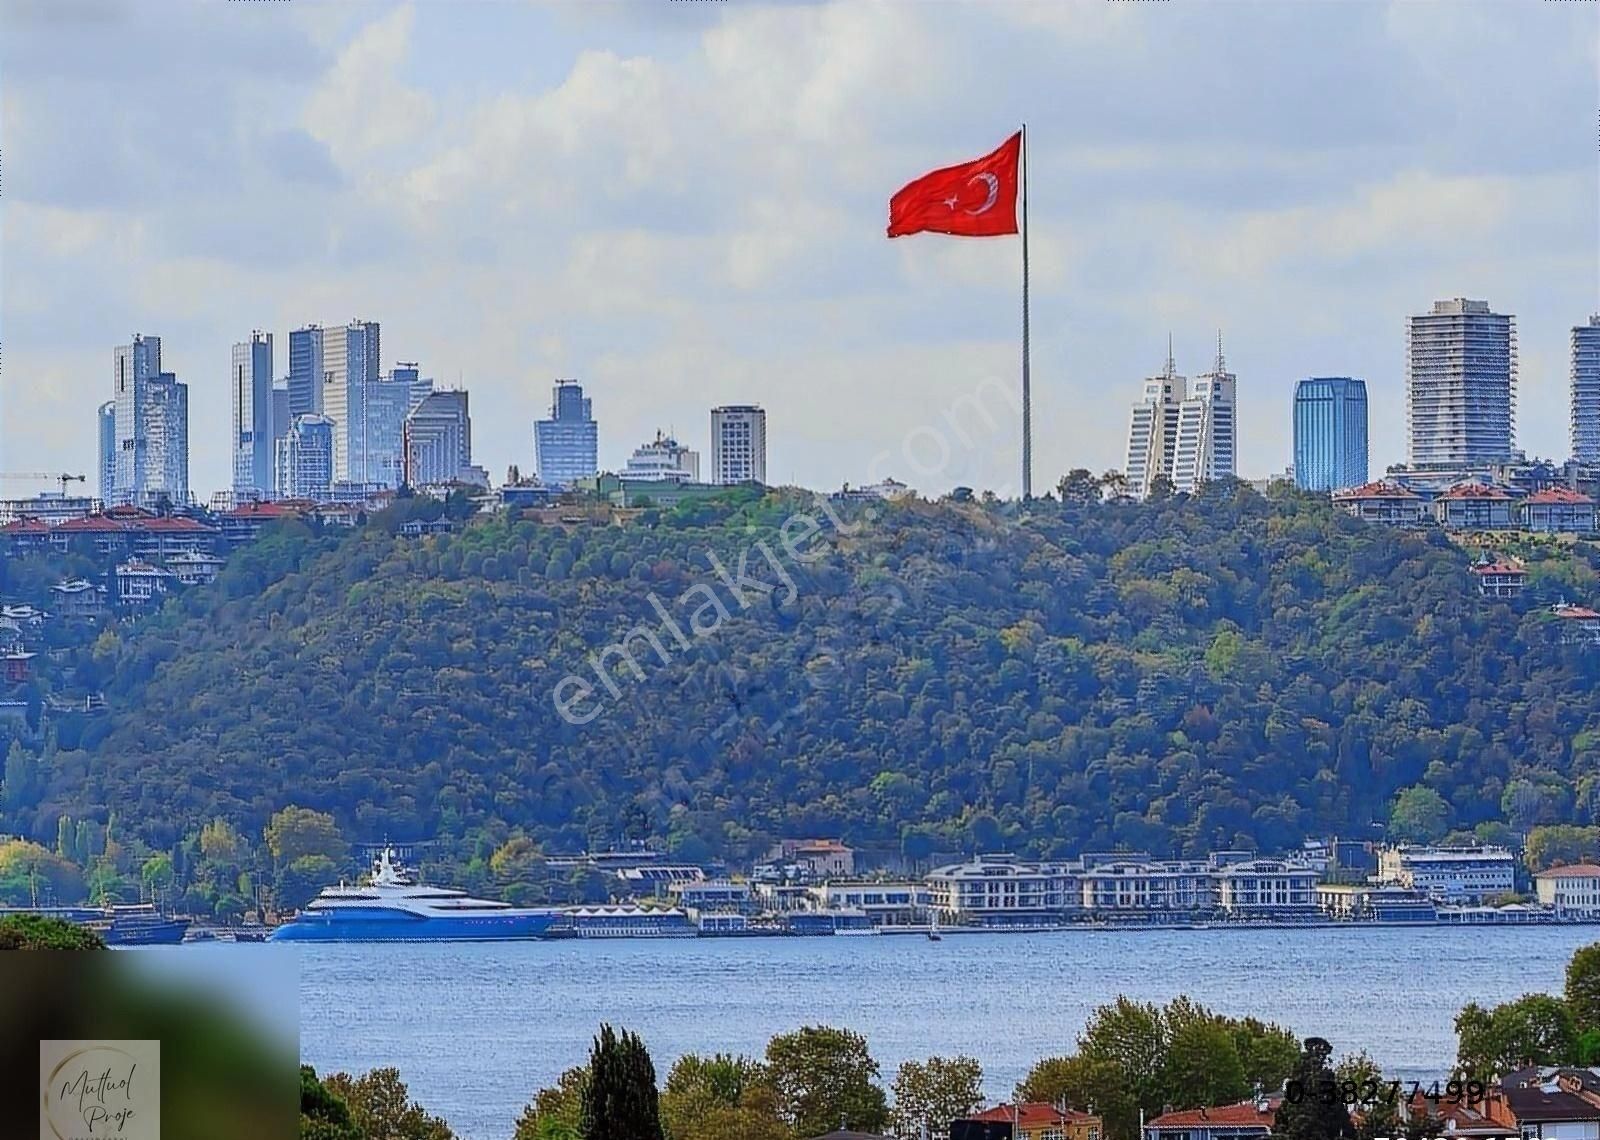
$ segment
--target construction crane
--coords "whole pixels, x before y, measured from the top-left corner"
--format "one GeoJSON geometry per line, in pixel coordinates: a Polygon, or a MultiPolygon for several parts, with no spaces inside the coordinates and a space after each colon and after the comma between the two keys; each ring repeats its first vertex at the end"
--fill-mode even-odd
{"type": "Polygon", "coordinates": [[[86,475],[78,474],[39,472],[30,472],[26,473],[0,473],[0,481],[33,481],[37,482],[52,481],[59,483],[61,495],[65,496],[68,483],[75,481],[80,482],[86,482],[86,475]]]}

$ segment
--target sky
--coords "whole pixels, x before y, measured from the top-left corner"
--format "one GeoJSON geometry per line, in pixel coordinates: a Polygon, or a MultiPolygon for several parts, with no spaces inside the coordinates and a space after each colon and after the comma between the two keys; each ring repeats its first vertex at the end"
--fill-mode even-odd
{"type": "MultiPolygon", "coordinates": [[[[1289,463],[1291,389],[1305,375],[1358,375],[1370,388],[1373,472],[1404,459],[1404,318],[1460,295],[1517,315],[1520,351],[1519,445],[1531,454],[1566,457],[1569,330],[1600,308],[1600,195],[1597,191],[1600,7],[1540,0],[1362,0],[962,3],[425,0],[415,3],[0,0],[0,337],[0,472],[96,472],[95,406],[110,397],[113,347],[137,332],[162,336],[164,366],[189,385],[191,482],[201,500],[230,482],[229,348],[257,328],[275,333],[277,374],[287,373],[287,330],[312,322],[381,321],[384,371],[399,359],[471,392],[475,459],[498,481],[509,464],[533,467],[532,429],[558,376],[584,382],[600,426],[601,466],[615,469],[660,427],[708,457],[710,406],[754,402],[768,409],[769,480],[826,489],[892,475],[932,495],[958,483],[1015,494],[1019,483],[1020,246],[1017,238],[885,237],[888,197],[923,171],[984,155],[1027,122],[1035,493],[1072,467],[1121,468],[1130,404],[1172,343],[1178,371],[1193,376],[1212,365],[1219,331],[1238,386],[1242,476],[1266,476],[1289,463]]],[[[0,484],[5,495],[46,488],[24,480],[0,484]]]]}

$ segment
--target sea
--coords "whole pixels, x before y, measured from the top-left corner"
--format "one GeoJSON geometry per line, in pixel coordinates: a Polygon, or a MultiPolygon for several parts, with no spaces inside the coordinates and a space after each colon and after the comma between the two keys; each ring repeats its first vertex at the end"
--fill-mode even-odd
{"type": "Polygon", "coordinates": [[[144,950],[170,964],[236,966],[287,950],[298,966],[300,1057],[321,1073],[395,1066],[414,1097],[465,1140],[507,1140],[524,1105],[564,1070],[582,1062],[602,1021],[642,1035],[662,1077],[683,1053],[762,1053],[769,1037],[811,1024],[849,1028],[865,1035],[886,1087],[903,1060],[965,1053],[982,1062],[986,1094],[1003,1101],[1035,1061],[1070,1052],[1092,1009],[1121,995],[1155,1003],[1186,995],[1219,1012],[1277,1022],[1301,1036],[1325,1036],[1339,1055],[1364,1049],[1392,1079],[1430,1083],[1446,1076],[1455,1056],[1454,1016],[1467,1002],[1494,1003],[1532,992],[1559,993],[1572,951],[1600,939],[1600,926],[1332,927],[1297,929],[1088,930],[1032,933],[950,933],[937,942],[918,936],[572,940],[490,943],[215,945],[144,950]]]}

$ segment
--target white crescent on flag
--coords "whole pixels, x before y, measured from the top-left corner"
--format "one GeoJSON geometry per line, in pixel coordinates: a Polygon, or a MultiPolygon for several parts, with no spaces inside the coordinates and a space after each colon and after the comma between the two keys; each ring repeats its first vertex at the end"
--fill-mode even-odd
{"type": "Polygon", "coordinates": [[[996,202],[999,190],[999,180],[996,174],[985,172],[976,175],[969,179],[969,183],[983,181],[987,186],[987,197],[983,204],[976,208],[969,208],[964,211],[970,215],[979,215],[991,209],[996,202]]]}

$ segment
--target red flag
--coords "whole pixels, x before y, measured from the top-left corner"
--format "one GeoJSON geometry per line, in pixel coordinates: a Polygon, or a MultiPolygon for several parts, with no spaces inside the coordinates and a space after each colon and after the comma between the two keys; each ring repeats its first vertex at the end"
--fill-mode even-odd
{"type": "Polygon", "coordinates": [[[977,160],[931,172],[904,186],[890,199],[889,238],[924,232],[963,236],[997,236],[1017,233],[1018,168],[1021,139],[1019,131],[992,153],[977,160]]]}

